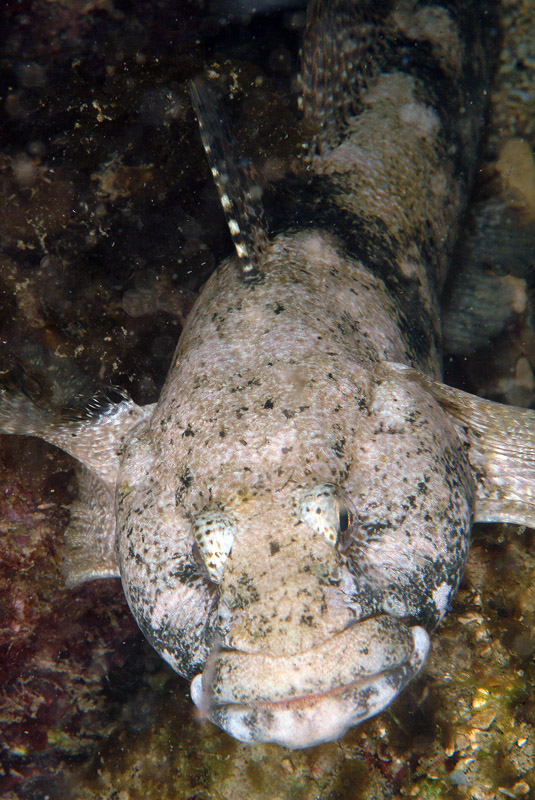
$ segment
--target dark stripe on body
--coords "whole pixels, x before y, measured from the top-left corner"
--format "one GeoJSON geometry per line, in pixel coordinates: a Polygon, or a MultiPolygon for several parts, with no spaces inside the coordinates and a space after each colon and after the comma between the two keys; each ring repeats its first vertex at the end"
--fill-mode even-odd
{"type": "Polygon", "coordinates": [[[383,220],[376,217],[372,218],[358,217],[338,205],[335,198],[339,190],[338,182],[326,176],[314,176],[306,178],[290,176],[280,185],[272,203],[266,205],[270,236],[296,233],[302,231],[323,231],[336,237],[340,246],[340,255],[359,261],[384,283],[385,289],[397,310],[398,324],[408,351],[407,355],[414,364],[426,363],[440,348],[440,333],[436,320],[423,306],[418,290],[419,282],[404,275],[397,267],[398,259],[405,249],[391,237],[383,220]]]}
{"type": "MultiPolygon", "coordinates": [[[[359,172],[334,172],[320,174],[286,178],[273,189],[271,198],[265,198],[270,236],[309,230],[324,231],[336,237],[345,253],[371,270],[381,280],[397,311],[397,321],[412,363],[423,366],[440,353],[439,299],[450,253],[456,240],[456,224],[464,209],[470,180],[474,171],[478,137],[490,73],[490,48],[498,37],[492,4],[468,1],[441,3],[424,2],[402,5],[363,4],[355,9],[369,34],[369,22],[375,25],[374,38],[365,43],[357,69],[362,69],[363,83],[357,80],[353,87],[359,94],[353,98],[357,114],[373,108],[374,99],[366,98],[382,75],[408,75],[414,80],[414,101],[434,110],[440,124],[433,141],[434,166],[444,164],[448,185],[461,189],[458,207],[454,209],[448,198],[433,195],[432,189],[422,182],[425,202],[415,214],[402,191],[393,189],[393,197],[404,215],[402,229],[392,233],[384,219],[366,210],[370,186],[370,172],[361,178],[359,172]],[[442,8],[448,13],[461,47],[449,62],[447,49],[439,49],[442,42],[412,37],[393,25],[398,21],[390,15],[400,12],[404,29],[417,30],[415,12],[426,8],[442,8]],[[429,281],[422,291],[431,293],[431,308],[423,306],[418,279],[405,275],[400,266],[402,259],[415,261],[414,244],[429,281]]],[[[340,132],[339,142],[353,136],[351,121],[347,120],[340,132]]],[[[357,147],[366,137],[362,127],[355,142],[357,147]]],[[[388,175],[378,174],[378,180],[383,181],[388,175]]],[[[406,158],[414,158],[408,148],[406,158]]]]}

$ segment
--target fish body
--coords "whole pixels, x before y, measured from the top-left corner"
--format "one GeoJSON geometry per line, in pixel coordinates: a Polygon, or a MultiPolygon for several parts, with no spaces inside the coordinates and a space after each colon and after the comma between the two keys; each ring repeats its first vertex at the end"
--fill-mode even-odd
{"type": "Polygon", "coordinates": [[[88,418],[54,420],[16,395],[3,397],[0,419],[4,432],[36,434],[72,453],[81,463],[80,496],[71,514],[65,575],[70,586],[94,577],[120,576],[130,608],[146,637],[173,668],[192,680],[192,699],[207,717],[241,741],[271,741],[289,747],[305,747],[335,738],[389,704],[424,665],[432,631],[450,607],[464,569],[473,521],[495,519],[531,523],[535,518],[532,457],[535,438],[534,413],[497,406],[441,385],[440,298],[473,172],[496,32],[490,4],[477,2],[377,4],[314,0],[309,10],[302,55],[303,111],[315,133],[306,167],[266,192],[265,203],[235,156],[208,87],[200,80],[192,87],[203,138],[236,247],[236,256],[222,263],[204,287],[186,323],[158,403],[140,409],[128,399],[97,405],[88,418]]]}

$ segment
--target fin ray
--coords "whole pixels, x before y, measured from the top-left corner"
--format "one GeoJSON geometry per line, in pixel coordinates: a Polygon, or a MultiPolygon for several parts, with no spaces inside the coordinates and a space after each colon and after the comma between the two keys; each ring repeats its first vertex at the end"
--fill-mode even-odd
{"type": "Polygon", "coordinates": [[[85,411],[75,405],[56,411],[46,409],[36,403],[22,391],[12,392],[1,388],[0,393],[0,433],[36,436],[64,450],[94,472],[103,480],[114,486],[119,465],[119,450],[125,434],[152,411],[153,405],[141,407],[122,394],[119,403],[102,393],[98,394],[94,401],[86,404],[85,411]]]}
{"type": "Polygon", "coordinates": [[[380,11],[382,3],[374,4],[366,0],[356,5],[353,0],[313,0],[309,7],[301,57],[301,87],[304,117],[316,132],[315,144],[320,156],[337,146],[343,140],[350,118],[357,115],[361,107],[362,96],[370,79],[378,69],[381,51],[388,43],[387,30],[382,23],[380,11]]]}
{"type": "Polygon", "coordinates": [[[113,494],[107,485],[86,467],[81,466],[77,467],[78,496],[71,506],[71,519],[65,534],[65,551],[63,571],[67,587],[72,588],[90,580],[99,578],[120,577],[115,538],[116,520],[113,494]]]}
{"type": "Polygon", "coordinates": [[[262,275],[261,264],[261,255],[267,245],[267,236],[261,199],[262,191],[262,183],[251,165],[238,158],[234,151],[233,139],[227,117],[223,109],[219,106],[214,92],[205,80],[199,77],[190,82],[190,90],[200,129],[201,137],[240,264],[244,281],[258,280],[262,275]]]}

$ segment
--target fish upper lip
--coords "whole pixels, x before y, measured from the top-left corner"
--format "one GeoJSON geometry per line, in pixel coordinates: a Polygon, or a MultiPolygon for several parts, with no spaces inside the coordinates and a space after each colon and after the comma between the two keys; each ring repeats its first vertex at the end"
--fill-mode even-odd
{"type": "MultiPolygon", "coordinates": [[[[429,637],[423,628],[415,626],[410,629],[412,644],[410,649],[405,648],[398,659],[385,659],[377,664],[377,670],[373,670],[374,656],[364,667],[364,671],[350,680],[352,670],[340,662],[341,653],[335,650],[324,682],[314,683],[314,661],[309,662],[312,669],[312,681],[309,673],[294,685],[292,679],[284,681],[284,671],[269,673],[262,687],[262,672],[252,692],[247,680],[254,677],[254,671],[248,672],[246,663],[243,674],[238,672],[234,687],[232,671],[228,672],[231,686],[218,686],[216,680],[214,692],[210,684],[203,690],[203,677],[210,679],[210,673],[202,673],[193,679],[191,687],[192,698],[202,717],[210,720],[238,740],[245,742],[272,742],[292,749],[308,747],[338,738],[350,727],[383,710],[405,687],[420,669],[425,660],[429,646],[429,637]],[[275,699],[266,699],[274,690],[275,699]],[[282,686],[276,684],[282,676],[282,686]]],[[[362,649],[363,662],[368,654],[362,649]]],[[[352,655],[358,655],[358,648],[352,655]]]]}
{"type": "Polygon", "coordinates": [[[225,709],[279,710],[309,706],[331,699],[336,700],[344,695],[362,691],[377,682],[400,679],[403,673],[416,674],[424,662],[429,648],[429,635],[419,626],[404,626],[402,622],[391,618],[385,623],[383,619],[370,620],[365,629],[356,632],[354,626],[345,629],[322,646],[291,657],[278,657],[267,654],[249,654],[237,650],[223,651],[214,658],[211,665],[193,679],[192,694],[195,704],[209,716],[225,709]],[[384,636],[389,636],[390,651],[383,647],[384,636]],[[327,664],[327,669],[318,677],[320,664],[327,664]],[[405,628],[401,635],[396,622],[405,628]],[[220,658],[219,670],[215,667],[220,658]]]}

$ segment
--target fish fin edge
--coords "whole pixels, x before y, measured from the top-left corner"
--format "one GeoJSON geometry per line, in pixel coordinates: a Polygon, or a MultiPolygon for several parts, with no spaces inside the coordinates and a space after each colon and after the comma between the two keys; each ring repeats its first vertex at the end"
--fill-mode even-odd
{"type": "Polygon", "coordinates": [[[78,486],[78,496],[71,506],[71,519],[65,533],[65,543],[63,569],[65,583],[68,588],[74,588],[90,580],[120,577],[120,573],[116,550],[116,520],[113,494],[109,486],[90,470],[80,464],[76,471],[78,486]]]}
{"type": "Polygon", "coordinates": [[[190,81],[190,93],[198,122],[202,142],[225,216],[241,269],[241,277],[244,282],[257,282],[263,278],[262,255],[268,244],[267,230],[262,203],[263,183],[252,164],[238,158],[227,114],[218,102],[215,92],[204,78],[200,76],[190,81]]]}
{"type": "Polygon", "coordinates": [[[122,393],[114,392],[98,392],[93,400],[86,402],[84,407],[76,405],[58,410],[44,409],[22,391],[6,391],[0,387],[0,433],[38,437],[62,449],[109,484],[115,483],[119,465],[119,452],[125,436],[142,420],[152,413],[155,405],[139,406],[122,393]]]}

